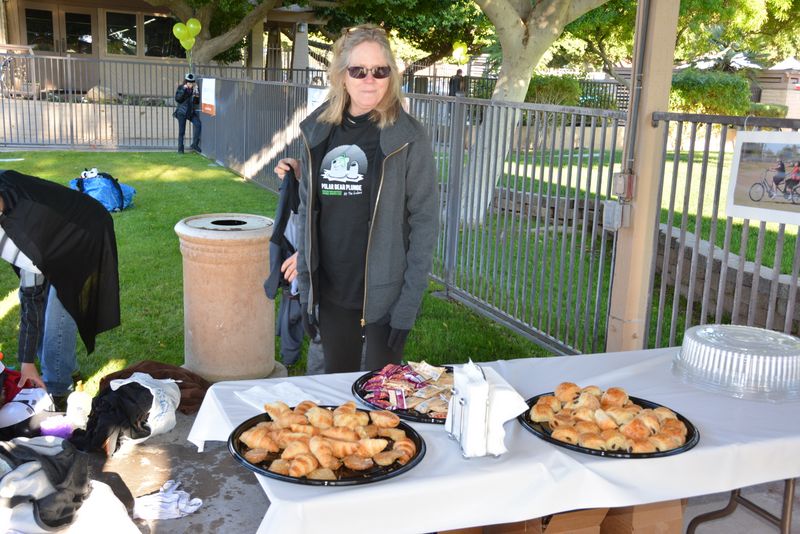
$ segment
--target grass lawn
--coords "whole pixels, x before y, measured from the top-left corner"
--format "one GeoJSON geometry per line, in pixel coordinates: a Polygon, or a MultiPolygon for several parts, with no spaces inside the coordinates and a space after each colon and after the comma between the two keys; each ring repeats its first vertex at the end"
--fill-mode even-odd
{"type": "MultiPolygon", "coordinates": [[[[78,344],[79,366],[91,392],[95,391],[100,377],[141,360],[150,359],[178,365],[183,364],[183,310],[182,261],[174,225],[184,217],[213,212],[238,212],[272,216],[278,199],[275,194],[234,174],[198,155],[151,152],[135,153],[35,151],[31,152],[0,152],[0,159],[9,160],[19,158],[23,161],[0,161],[0,168],[15,170],[65,184],[87,167],[95,167],[136,188],[135,207],[113,215],[119,252],[122,325],[98,337],[95,353],[87,356],[82,344],[78,344]]],[[[423,302],[421,315],[410,335],[405,358],[412,360],[425,359],[432,363],[460,363],[472,358],[475,362],[548,355],[546,351],[533,343],[455,303],[444,301],[427,294],[423,302]]],[[[5,364],[16,368],[19,309],[17,293],[18,281],[11,268],[0,269],[0,349],[5,355],[5,364]]],[[[302,374],[302,363],[291,372],[302,374]]],[[[442,289],[431,283],[431,291],[442,289]]]]}

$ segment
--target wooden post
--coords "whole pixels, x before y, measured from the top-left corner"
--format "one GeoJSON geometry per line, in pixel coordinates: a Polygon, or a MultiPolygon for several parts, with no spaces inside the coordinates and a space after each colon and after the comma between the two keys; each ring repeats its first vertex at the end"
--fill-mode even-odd
{"type": "MultiPolygon", "coordinates": [[[[654,250],[654,226],[658,209],[658,183],[663,163],[661,154],[664,124],[654,129],[651,118],[654,111],[667,111],[673,67],[679,3],[673,0],[650,0],[649,15],[645,21],[645,14],[640,1],[636,29],[637,34],[646,31],[642,53],[641,86],[638,114],[635,119],[635,139],[629,138],[633,121],[630,111],[625,144],[635,143],[632,151],[633,163],[630,167],[635,177],[630,207],[629,224],[619,230],[610,309],[606,351],[640,350],[646,346],[644,335],[646,322],[649,318],[648,299],[654,250]]],[[[636,91],[638,75],[636,67],[639,63],[635,57],[631,91],[636,91]]],[[[623,162],[623,168],[629,167],[629,162],[623,162]]]]}

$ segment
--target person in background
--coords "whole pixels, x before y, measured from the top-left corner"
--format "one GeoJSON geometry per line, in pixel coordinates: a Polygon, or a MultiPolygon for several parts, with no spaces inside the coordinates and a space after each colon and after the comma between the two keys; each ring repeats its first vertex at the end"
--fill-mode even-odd
{"type": "MultiPolygon", "coordinates": [[[[778,159],[775,165],[768,170],[776,171],[772,178],[774,186],[775,191],[777,191],[778,187],[784,180],[786,176],[786,170],[784,161],[782,159],[778,159]]],[[[775,196],[775,192],[770,190],[769,194],[771,198],[775,196]]]]}
{"type": "Polygon", "coordinates": [[[463,73],[462,69],[457,69],[456,74],[449,79],[449,89],[448,96],[464,96],[464,80],[463,73]]]}
{"type": "Polygon", "coordinates": [[[308,334],[314,337],[318,325],[324,353],[326,373],[361,370],[362,343],[366,342],[366,368],[375,369],[401,361],[407,336],[414,324],[427,283],[438,232],[438,187],[431,143],[424,127],[404,111],[401,104],[400,77],[385,31],[369,24],[347,29],[334,45],[334,56],[329,68],[329,92],[327,101],[300,124],[306,146],[303,163],[291,158],[281,159],[274,170],[280,178],[291,168],[300,176],[299,233],[297,268],[301,304],[308,334]]]}
{"type": "Polygon", "coordinates": [[[177,87],[174,99],[178,105],[173,115],[178,121],[179,132],[178,133],[178,153],[184,153],[184,140],[186,128],[186,122],[190,121],[193,127],[191,149],[197,152],[201,152],[200,144],[200,139],[202,126],[197,108],[199,104],[199,97],[196,87],[196,76],[192,73],[187,73],[182,84],[177,87]]]}
{"type": "Polygon", "coordinates": [[[13,266],[20,276],[20,330],[19,335],[20,387],[27,382],[46,389],[56,397],[56,404],[64,400],[72,386],[72,373],[77,367],[75,359],[76,330],[80,335],[89,354],[94,351],[96,335],[120,325],[118,263],[113,220],[103,205],[89,196],[49,181],[8,170],[0,172],[0,256],[13,266]],[[43,378],[39,374],[34,361],[38,351],[41,358],[43,378]]]}

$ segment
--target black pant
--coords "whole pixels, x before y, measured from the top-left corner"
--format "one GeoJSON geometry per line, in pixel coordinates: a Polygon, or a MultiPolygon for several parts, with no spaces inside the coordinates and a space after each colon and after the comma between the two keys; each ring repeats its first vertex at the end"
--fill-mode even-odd
{"type": "Polygon", "coordinates": [[[199,116],[195,113],[193,113],[190,119],[178,117],[178,125],[179,129],[178,136],[178,149],[183,151],[184,145],[184,140],[187,120],[191,121],[193,128],[192,142],[191,147],[198,147],[202,128],[199,116]]]}
{"type": "MultiPolygon", "coordinates": [[[[327,302],[321,302],[319,306],[319,327],[325,361],[325,373],[350,372],[361,370],[362,345],[361,310],[348,310],[327,302]]],[[[379,323],[367,324],[364,330],[366,337],[366,370],[377,370],[389,363],[400,363],[403,353],[395,353],[388,347],[387,343],[391,328],[388,321],[379,323]]]]}

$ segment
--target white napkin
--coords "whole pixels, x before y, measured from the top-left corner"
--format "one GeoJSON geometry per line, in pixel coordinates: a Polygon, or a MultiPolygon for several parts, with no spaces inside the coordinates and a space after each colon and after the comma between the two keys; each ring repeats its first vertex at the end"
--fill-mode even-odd
{"type": "Polygon", "coordinates": [[[485,367],[484,371],[489,385],[489,402],[487,454],[498,455],[508,452],[504,442],[505,435],[504,424],[510,420],[514,419],[528,408],[527,404],[522,396],[493,368],[485,367]]]}
{"type": "Polygon", "coordinates": [[[243,391],[236,391],[235,394],[239,399],[263,412],[265,403],[276,402],[281,401],[290,406],[295,406],[304,400],[310,400],[319,404],[321,401],[312,398],[300,388],[288,382],[281,382],[271,386],[255,386],[243,391]]]}
{"type": "Polygon", "coordinates": [[[480,367],[471,362],[463,366],[454,368],[454,381],[455,393],[451,399],[444,428],[461,444],[462,454],[466,457],[484,456],[488,454],[499,455],[507,452],[504,442],[505,432],[503,425],[523,412],[528,407],[523,398],[494,369],[480,367]]]}

